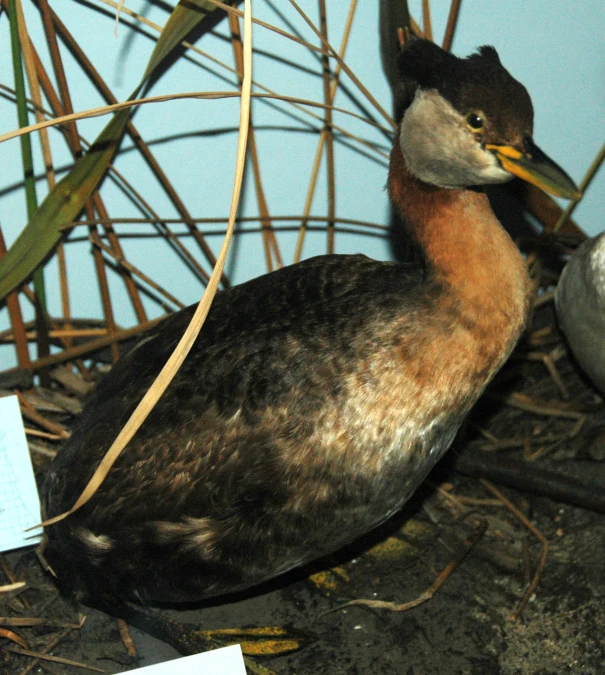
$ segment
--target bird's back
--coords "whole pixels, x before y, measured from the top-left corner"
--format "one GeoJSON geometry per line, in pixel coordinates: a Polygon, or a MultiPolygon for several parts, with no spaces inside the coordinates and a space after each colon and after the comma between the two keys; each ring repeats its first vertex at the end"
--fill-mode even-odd
{"type": "MultiPolygon", "coordinates": [[[[432,426],[420,443],[413,418],[406,441],[406,403],[385,385],[385,373],[397,369],[397,352],[408,327],[415,334],[418,315],[430,316],[431,297],[422,266],[375,262],[363,256],[321,256],[267,275],[218,294],[205,325],[188,358],[151,415],[131,441],[91,502],[64,522],[49,528],[49,557],[56,566],[79,564],[63,577],[90,590],[95,566],[110,570],[116,591],[152,601],[191,599],[244,587],[342,546],[383,519],[406,499],[426,472],[408,470],[432,450],[436,460],[457,428],[459,413],[432,426]],[[197,585],[185,571],[181,588],[176,580],[180,559],[185,570],[200,566],[197,585]],[[161,568],[172,566],[171,589],[163,587],[161,568]],[[157,574],[140,576],[152,567],[157,574]]],[[[71,507],[120,429],[165,362],[185,328],[195,308],[188,308],[165,320],[120,361],[91,397],[70,441],[59,454],[45,485],[46,510],[49,518],[71,507]]],[[[400,374],[392,371],[391,386],[400,374]]]]}

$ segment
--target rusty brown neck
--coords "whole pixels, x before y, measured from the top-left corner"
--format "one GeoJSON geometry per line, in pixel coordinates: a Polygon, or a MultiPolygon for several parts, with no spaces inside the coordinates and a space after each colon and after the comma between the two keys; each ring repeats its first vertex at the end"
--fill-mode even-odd
{"type": "Polygon", "coordinates": [[[388,185],[391,200],[407,224],[411,234],[422,248],[431,273],[442,282],[446,293],[461,301],[457,304],[478,316],[483,314],[494,330],[496,323],[516,331],[515,340],[525,322],[529,306],[530,283],[525,262],[515,244],[496,218],[485,194],[480,191],[465,189],[446,189],[424,183],[409,173],[398,142],[392,151],[388,185]]]}

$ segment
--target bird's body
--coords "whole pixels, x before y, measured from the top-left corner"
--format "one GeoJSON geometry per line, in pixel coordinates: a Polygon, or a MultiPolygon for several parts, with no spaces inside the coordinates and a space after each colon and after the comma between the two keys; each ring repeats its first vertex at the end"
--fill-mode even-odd
{"type": "MultiPolygon", "coordinates": [[[[531,130],[531,104],[525,91],[502,67],[492,49],[464,60],[445,55],[473,71],[474,82],[484,70],[506,88],[501,104],[522,117],[518,125],[487,125],[481,142],[494,144],[475,168],[439,168],[440,149],[430,134],[454,122],[452,148],[470,147],[470,166],[478,137],[464,122],[467,102],[439,98],[432,83],[422,89],[421,56],[439,61],[444,52],[422,40],[408,49],[403,70],[420,83],[419,93],[403,120],[401,140],[393,145],[388,192],[425,257],[419,264],[382,263],[360,256],[321,256],[269,274],[219,294],[191,354],[152,413],[88,504],[48,530],[47,556],[63,584],[92,602],[104,595],[150,603],[192,601],[248,587],[337,549],[384,521],[405,502],[452,441],[467,412],[513,348],[526,322],[531,288],[523,258],[494,215],[484,194],[466,185],[505,180],[509,173],[500,167],[508,145],[518,147],[531,130]],[[426,175],[444,175],[445,185],[427,183],[426,175]],[[422,129],[422,114],[430,113],[430,132],[422,129]]],[[[178,341],[193,311],[188,308],[164,322],[115,367],[90,400],[70,441],[58,456],[44,488],[47,516],[53,516],[71,507],[111,443],[178,341]]],[[[448,162],[461,161],[456,150],[448,162]]]]}
{"type": "Polygon", "coordinates": [[[555,302],[559,324],[578,363],[601,392],[605,394],[605,232],[581,244],[563,270],[556,291],[555,302]]]}
{"type": "MultiPolygon", "coordinates": [[[[497,242],[488,225],[482,237],[475,229],[470,243],[448,228],[452,241],[450,278],[416,265],[376,262],[362,256],[324,256],[275,272],[218,295],[205,327],[192,352],[152,414],[118,462],[91,503],[48,531],[57,545],[76,545],[82,555],[70,557],[70,583],[83,576],[83,588],[91,589],[99,570],[106,570],[117,593],[151,602],[192,600],[252,585],[338,548],[374,527],[401,506],[449,445],[466,412],[512,348],[524,324],[528,286],[521,255],[495,221],[497,242]],[[468,256],[493,255],[488,279],[469,279],[468,256]],[[501,308],[486,310],[484,292],[495,298],[502,292],[508,300],[501,308]]],[[[70,443],[52,468],[50,499],[56,512],[73,504],[101,458],[175,346],[193,312],[190,307],[165,322],[117,365],[89,402],[70,443]]],[[[446,197],[450,208],[467,208],[469,199],[490,208],[481,193],[428,191],[426,203],[446,197]]],[[[100,587],[107,591],[108,577],[103,574],[100,587]]]]}

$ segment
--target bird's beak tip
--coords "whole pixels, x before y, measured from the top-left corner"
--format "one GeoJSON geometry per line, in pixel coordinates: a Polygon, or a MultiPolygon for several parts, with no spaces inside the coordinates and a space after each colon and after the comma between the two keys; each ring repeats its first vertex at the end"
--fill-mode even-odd
{"type": "Polygon", "coordinates": [[[568,174],[536,146],[531,139],[527,139],[527,147],[523,150],[507,145],[490,144],[485,146],[488,150],[492,151],[499,161],[503,169],[520,178],[539,187],[552,195],[575,201],[579,200],[583,195],[568,174]]]}

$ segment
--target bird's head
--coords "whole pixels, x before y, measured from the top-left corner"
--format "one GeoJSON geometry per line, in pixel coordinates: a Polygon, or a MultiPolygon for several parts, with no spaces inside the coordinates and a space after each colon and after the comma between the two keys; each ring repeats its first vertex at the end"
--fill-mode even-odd
{"type": "Polygon", "coordinates": [[[400,74],[417,85],[414,99],[403,115],[400,136],[401,149],[409,171],[422,181],[442,187],[455,188],[505,182],[517,176],[557,196],[573,199],[579,198],[578,189],[568,175],[542,152],[533,142],[533,106],[526,88],[512,77],[502,65],[495,49],[486,45],[467,58],[459,58],[447,52],[428,40],[410,39],[399,54],[400,74]]]}

